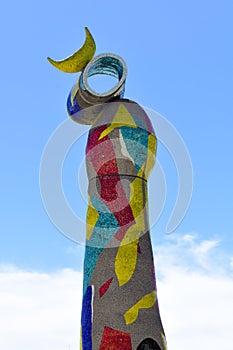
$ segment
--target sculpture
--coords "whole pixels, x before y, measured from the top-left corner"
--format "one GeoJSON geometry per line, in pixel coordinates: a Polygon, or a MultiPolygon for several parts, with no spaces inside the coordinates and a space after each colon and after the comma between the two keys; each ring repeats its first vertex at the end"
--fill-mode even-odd
{"type": "Polygon", "coordinates": [[[105,350],[110,349],[121,350],[163,350],[167,349],[165,336],[159,313],[153,257],[149,228],[148,215],[147,180],[155,161],[156,145],[156,137],[150,121],[144,110],[135,101],[123,99],[126,74],[126,66],[124,62],[119,56],[111,54],[105,54],[97,56],[93,59],[95,51],[94,40],[86,28],[87,39],[83,47],[71,57],[58,63],[49,59],[56,67],[68,72],[82,71],[80,78],[71,91],[67,103],[68,111],[72,119],[79,123],[91,124],[86,147],[86,164],[89,183],[88,191],[89,199],[87,215],[86,246],[85,250],[83,294],[81,325],[81,350],[105,350]],[[95,74],[107,74],[116,77],[119,81],[115,87],[103,94],[99,94],[91,89],[88,83],[88,78],[95,74]],[[83,59],[87,55],[87,60],[83,59]]]}

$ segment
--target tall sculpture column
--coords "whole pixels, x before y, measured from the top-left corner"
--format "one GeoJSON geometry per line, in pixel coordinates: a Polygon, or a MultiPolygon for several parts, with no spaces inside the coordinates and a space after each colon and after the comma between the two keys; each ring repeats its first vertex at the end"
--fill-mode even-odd
{"type": "Polygon", "coordinates": [[[83,296],[81,324],[81,350],[150,350],[167,350],[165,337],[159,313],[155,275],[148,217],[148,206],[147,183],[148,178],[155,161],[156,147],[156,137],[150,121],[144,110],[135,102],[123,98],[126,69],[124,61],[116,55],[107,54],[96,57],[87,64],[68,98],[68,112],[74,121],[91,125],[86,146],[86,167],[89,180],[86,241],[84,267],[83,296]],[[90,75],[101,74],[107,74],[117,77],[119,81],[115,87],[106,93],[98,94],[91,89],[87,80],[90,75]]]}

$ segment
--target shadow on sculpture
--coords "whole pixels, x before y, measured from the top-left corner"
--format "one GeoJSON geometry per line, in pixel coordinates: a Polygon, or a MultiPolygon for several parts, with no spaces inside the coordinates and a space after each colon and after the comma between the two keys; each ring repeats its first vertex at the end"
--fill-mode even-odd
{"type": "Polygon", "coordinates": [[[143,340],[137,348],[137,350],[159,350],[161,349],[157,343],[157,342],[150,338],[146,338],[148,339],[143,340]]]}

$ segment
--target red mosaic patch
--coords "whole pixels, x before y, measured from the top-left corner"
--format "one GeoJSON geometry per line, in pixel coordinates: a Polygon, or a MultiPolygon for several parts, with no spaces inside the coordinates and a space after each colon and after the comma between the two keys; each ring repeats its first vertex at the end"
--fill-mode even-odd
{"type": "Polygon", "coordinates": [[[104,294],[106,293],[110,286],[113,280],[113,277],[111,278],[104,283],[99,289],[99,294],[100,298],[103,297],[104,294]]]}
{"type": "Polygon", "coordinates": [[[131,338],[129,333],[118,331],[111,328],[105,326],[100,347],[100,350],[132,350],[131,338]]]}

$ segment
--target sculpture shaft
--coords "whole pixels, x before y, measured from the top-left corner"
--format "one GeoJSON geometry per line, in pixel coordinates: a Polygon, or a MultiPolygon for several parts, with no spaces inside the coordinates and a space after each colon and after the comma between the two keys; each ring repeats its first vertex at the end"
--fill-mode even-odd
{"type": "MultiPolygon", "coordinates": [[[[147,349],[162,350],[166,349],[165,338],[158,307],[153,258],[149,229],[148,214],[147,180],[155,161],[156,145],[156,138],[150,122],[146,114],[139,105],[131,101],[121,99],[117,102],[108,103],[102,106],[95,118],[91,114],[92,125],[88,137],[86,149],[86,164],[89,183],[88,191],[89,197],[89,202],[87,214],[87,226],[84,268],[83,299],[81,325],[82,335],[81,350],[104,350],[111,349],[140,350],[147,349]]],[[[86,122],[88,118],[88,108],[81,116],[80,122],[86,122]]]]}

